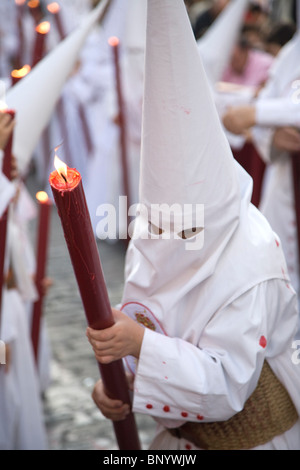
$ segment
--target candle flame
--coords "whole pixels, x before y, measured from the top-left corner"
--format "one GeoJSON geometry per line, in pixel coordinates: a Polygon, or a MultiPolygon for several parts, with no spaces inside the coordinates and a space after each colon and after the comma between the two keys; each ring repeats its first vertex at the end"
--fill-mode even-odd
{"type": "Polygon", "coordinates": [[[35,30],[40,34],[47,34],[50,30],[50,23],[47,21],[43,21],[36,26],[35,30]]]}
{"type": "Polygon", "coordinates": [[[29,8],[35,8],[39,6],[40,2],[39,0],[29,0],[27,5],[28,5],[29,8]]]}
{"type": "Polygon", "coordinates": [[[49,198],[48,197],[47,193],[43,191],[40,191],[36,193],[36,199],[41,203],[47,203],[49,198]]]}
{"type": "Polygon", "coordinates": [[[47,5],[47,9],[50,13],[55,14],[59,12],[60,10],[60,6],[57,2],[53,2],[47,5]]]}
{"type": "Polygon", "coordinates": [[[113,36],[109,38],[108,41],[109,45],[113,47],[115,47],[119,45],[119,41],[120,42],[118,37],[114,36],[113,36]]]}
{"type": "Polygon", "coordinates": [[[29,65],[25,65],[20,69],[16,69],[11,72],[11,76],[14,78],[22,78],[28,74],[30,72],[31,68],[29,65]]]}
{"type": "Polygon", "coordinates": [[[0,100],[0,112],[3,112],[7,110],[8,108],[7,104],[3,101],[0,100]]]}
{"type": "MultiPolygon", "coordinates": [[[[65,177],[66,180],[67,178],[67,166],[64,162],[60,160],[58,156],[55,153],[54,162],[54,166],[58,173],[63,177],[65,177]]],[[[57,149],[57,147],[55,150],[56,153],[57,149]]]]}

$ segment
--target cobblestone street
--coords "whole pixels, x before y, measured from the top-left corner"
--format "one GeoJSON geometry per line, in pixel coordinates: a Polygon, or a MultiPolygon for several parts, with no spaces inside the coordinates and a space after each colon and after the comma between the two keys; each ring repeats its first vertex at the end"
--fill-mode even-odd
{"type": "MultiPolygon", "coordinates": [[[[44,316],[52,352],[51,369],[51,383],[45,394],[44,401],[45,420],[47,428],[50,450],[114,450],[118,449],[111,423],[102,416],[92,400],[91,395],[94,384],[99,377],[99,371],[90,346],[85,336],[86,322],[80,296],[68,253],[56,207],[52,209],[47,276],[53,280],[53,284],[45,300],[44,307],[44,316]]],[[[110,244],[103,242],[98,242],[98,246],[109,295],[112,305],[117,304],[121,298],[123,283],[123,271],[125,248],[122,243],[110,244]]],[[[136,420],[142,447],[146,450],[152,438],[155,424],[152,420],[144,416],[137,415],[136,420]]],[[[36,183],[31,181],[30,191],[34,196],[36,188],[36,183]]]]}

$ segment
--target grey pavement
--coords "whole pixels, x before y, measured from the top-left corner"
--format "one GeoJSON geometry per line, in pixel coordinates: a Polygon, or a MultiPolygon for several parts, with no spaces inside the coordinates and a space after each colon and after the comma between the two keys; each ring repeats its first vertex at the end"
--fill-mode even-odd
{"type": "MultiPolygon", "coordinates": [[[[45,422],[48,435],[49,450],[118,450],[112,423],[104,418],[96,407],[91,397],[91,393],[95,383],[99,378],[99,369],[85,334],[87,324],[76,281],[73,271],[57,211],[55,205],[52,210],[47,272],[47,276],[53,280],[53,284],[49,291],[44,303],[44,317],[52,353],[51,364],[51,382],[45,393],[43,400],[45,422]]],[[[97,241],[99,252],[111,304],[115,305],[120,302],[123,285],[123,274],[125,251],[124,245],[120,242],[113,244],[97,241]]],[[[142,448],[146,450],[154,434],[155,424],[151,417],[136,414],[136,421],[142,448]]],[[[35,180],[31,178],[29,182],[28,188],[33,195],[39,188],[35,180]]],[[[32,227],[34,244],[35,223],[32,227]]]]}

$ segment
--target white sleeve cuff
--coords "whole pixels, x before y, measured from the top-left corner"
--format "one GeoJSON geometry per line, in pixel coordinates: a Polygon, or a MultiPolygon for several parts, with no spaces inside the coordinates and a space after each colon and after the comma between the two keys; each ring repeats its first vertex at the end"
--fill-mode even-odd
{"type": "Polygon", "coordinates": [[[276,127],[291,126],[296,127],[300,127],[300,103],[294,102],[290,96],[289,98],[261,100],[258,100],[256,104],[256,122],[258,126],[276,127]]]}

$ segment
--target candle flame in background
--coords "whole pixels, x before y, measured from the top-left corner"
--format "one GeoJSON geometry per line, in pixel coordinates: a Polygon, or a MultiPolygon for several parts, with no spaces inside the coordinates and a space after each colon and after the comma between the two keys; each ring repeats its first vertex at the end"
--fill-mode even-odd
{"type": "Polygon", "coordinates": [[[53,2],[47,5],[47,9],[50,13],[55,14],[59,12],[60,10],[60,6],[57,2],[53,2]]]}
{"type": "Polygon", "coordinates": [[[44,21],[37,25],[35,29],[39,34],[47,34],[50,30],[50,23],[48,21],[44,21]]]}
{"type": "Polygon", "coordinates": [[[11,76],[14,78],[22,78],[28,74],[30,72],[31,68],[29,65],[25,65],[20,69],[16,69],[11,72],[11,76]]]}
{"type": "Polygon", "coordinates": [[[56,147],[55,149],[54,166],[58,173],[62,176],[66,178],[67,178],[67,165],[62,161],[59,158],[56,154],[56,152],[59,147],[56,147]]]}
{"type": "Polygon", "coordinates": [[[27,5],[28,5],[29,8],[35,8],[39,6],[40,2],[39,0],[29,0],[27,5]]]}
{"type": "Polygon", "coordinates": [[[118,37],[114,36],[112,38],[111,36],[108,40],[109,45],[113,47],[115,47],[119,45],[119,41],[120,42],[118,37]]]}
{"type": "Polygon", "coordinates": [[[40,203],[44,203],[48,202],[49,197],[48,197],[47,193],[43,191],[40,191],[36,193],[36,198],[40,203]]]}

